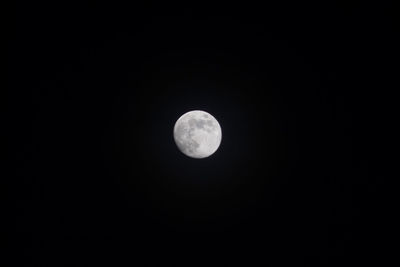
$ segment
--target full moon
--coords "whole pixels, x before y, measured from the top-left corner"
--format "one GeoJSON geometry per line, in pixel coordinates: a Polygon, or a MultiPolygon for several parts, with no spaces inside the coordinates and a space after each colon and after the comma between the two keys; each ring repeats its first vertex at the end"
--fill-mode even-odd
{"type": "Polygon", "coordinates": [[[221,128],[217,120],[210,114],[204,111],[194,110],[195,111],[190,111],[182,115],[175,124],[173,133],[175,142],[181,152],[190,157],[199,159],[208,157],[214,153],[218,148],[221,142],[222,136],[221,128]]]}

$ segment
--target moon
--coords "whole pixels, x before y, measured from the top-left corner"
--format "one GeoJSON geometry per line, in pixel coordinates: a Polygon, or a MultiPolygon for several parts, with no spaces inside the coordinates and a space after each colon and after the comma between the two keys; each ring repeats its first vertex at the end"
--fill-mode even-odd
{"type": "Polygon", "coordinates": [[[210,114],[204,111],[198,110],[193,110],[184,114],[176,121],[173,132],[175,143],[180,151],[187,156],[199,159],[208,157],[216,152],[220,145],[222,137],[222,133],[220,125],[216,119],[210,114]]]}

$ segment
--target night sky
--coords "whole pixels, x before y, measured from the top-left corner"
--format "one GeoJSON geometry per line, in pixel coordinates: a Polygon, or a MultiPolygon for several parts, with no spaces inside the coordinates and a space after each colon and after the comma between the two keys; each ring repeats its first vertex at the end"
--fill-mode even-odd
{"type": "Polygon", "coordinates": [[[386,103],[391,85],[389,77],[395,72],[390,68],[394,46],[393,9],[389,6],[377,6],[361,1],[320,1],[316,3],[273,3],[262,6],[232,4],[222,5],[200,3],[183,6],[150,4],[85,2],[79,4],[31,1],[17,4],[9,11],[8,30],[6,116],[7,151],[6,200],[11,216],[4,233],[14,266],[233,266],[360,266],[368,263],[381,264],[388,252],[383,248],[389,238],[385,231],[388,196],[383,193],[386,186],[385,150],[390,146],[387,133],[392,105],[386,103]],[[214,155],[200,160],[187,157],[176,148],[172,133],[175,122],[186,111],[203,109],[218,118],[223,134],[221,146],[214,155]]]}

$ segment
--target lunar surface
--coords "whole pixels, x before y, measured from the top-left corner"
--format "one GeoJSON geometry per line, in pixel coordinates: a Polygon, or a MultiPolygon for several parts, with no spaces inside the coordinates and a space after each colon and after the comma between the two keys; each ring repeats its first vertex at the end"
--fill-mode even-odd
{"type": "Polygon", "coordinates": [[[204,158],[213,154],[218,148],[221,142],[222,136],[221,128],[217,120],[210,114],[204,111],[194,110],[184,114],[176,121],[174,128],[174,139],[177,146],[181,152],[190,157],[195,158],[204,158]]]}

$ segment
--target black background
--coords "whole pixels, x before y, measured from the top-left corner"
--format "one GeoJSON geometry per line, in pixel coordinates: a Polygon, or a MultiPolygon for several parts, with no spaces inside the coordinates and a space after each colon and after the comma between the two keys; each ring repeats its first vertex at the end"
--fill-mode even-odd
{"type": "Polygon", "coordinates": [[[8,50],[9,89],[6,96],[7,132],[11,175],[6,176],[7,199],[12,214],[7,234],[14,264],[20,266],[99,266],[207,265],[336,266],[382,263],[388,252],[382,248],[388,239],[385,229],[386,205],[383,157],[389,142],[385,136],[392,106],[386,103],[391,86],[390,81],[394,32],[390,6],[377,6],[368,2],[328,1],[321,3],[286,2],[254,6],[249,4],[207,5],[200,3],[187,6],[167,4],[119,4],[112,2],[50,3],[34,2],[16,4],[10,11],[8,50]],[[193,109],[205,110],[215,116],[221,124],[223,137],[219,150],[208,159],[195,160],[184,156],[175,146],[172,135],[173,124],[182,114],[193,109]]]}

